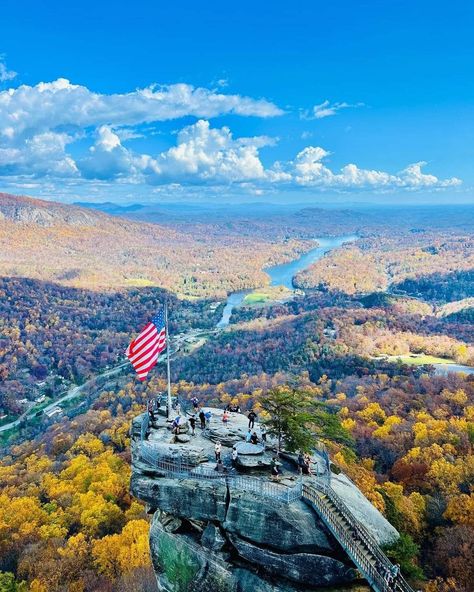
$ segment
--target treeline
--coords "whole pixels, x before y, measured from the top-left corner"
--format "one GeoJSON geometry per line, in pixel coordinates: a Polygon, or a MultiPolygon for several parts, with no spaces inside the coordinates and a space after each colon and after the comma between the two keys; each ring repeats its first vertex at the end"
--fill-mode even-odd
{"type": "MultiPolygon", "coordinates": [[[[342,297],[338,301],[341,306],[329,306],[325,295],[300,299],[266,308],[245,308],[237,312],[235,319],[250,319],[232,324],[227,331],[210,341],[198,351],[177,361],[174,365],[175,378],[216,383],[240,377],[244,374],[309,371],[313,379],[326,372],[338,376],[345,372],[369,373],[385,364],[372,358],[383,355],[404,355],[412,353],[422,353],[452,359],[461,364],[474,365],[474,347],[460,339],[442,333],[448,328],[461,334],[463,326],[419,314],[416,307],[411,311],[411,303],[401,303],[398,299],[384,307],[363,308],[363,302],[342,297]]],[[[468,337],[472,335],[472,326],[467,326],[468,337]]]]}
{"type": "Polygon", "coordinates": [[[168,298],[170,313],[170,330],[174,333],[197,327],[210,328],[214,326],[220,315],[221,308],[212,309],[209,301],[202,300],[192,302],[178,299],[162,290],[154,288],[131,289],[122,291],[100,292],[70,288],[55,284],[20,278],[0,278],[0,411],[20,413],[18,400],[24,398],[31,399],[41,393],[55,395],[65,387],[61,379],[80,384],[92,375],[125,359],[124,352],[130,340],[168,298]],[[41,391],[36,385],[45,381],[47,385],[41,391]]]}
{"type": "Polygon", "coordinates": [[[449,274],[443,273],[437,273],[429,275],[424,275],[420,277],[407,279],[395,285],[394,289],[413,296],[419,297],[425,300],[436,303],[445,303],[452,302],[474,297],[474,269],[464,271],[457,271],[449,274]]]}

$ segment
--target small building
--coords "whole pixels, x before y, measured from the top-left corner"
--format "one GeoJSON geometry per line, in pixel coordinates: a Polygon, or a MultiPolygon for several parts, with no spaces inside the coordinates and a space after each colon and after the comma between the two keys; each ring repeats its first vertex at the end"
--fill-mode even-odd
{"type": "Polygon", "coordinates": [[[52,408],[44,411],[44,415],[51,419],[52,418],[58,416],[62,414],[62,409],[59,407],[54,407],[52,408]]]}

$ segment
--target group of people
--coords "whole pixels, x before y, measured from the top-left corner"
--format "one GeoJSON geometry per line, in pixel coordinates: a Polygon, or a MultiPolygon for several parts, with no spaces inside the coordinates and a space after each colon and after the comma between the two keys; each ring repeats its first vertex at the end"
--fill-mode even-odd
{"type": "MultiPolygon", "coordinates": [[[[211,410],[205,410],[200,407],[200,403],[198,397],[194,397],[190,400],[194,411],[187,419],[191,430],[191,435],[195,437],[198,418],[201,430],[205,430],[210,424],[213,415],[211,410]]],[[[264,424],[260,428],[260,438],[257,434],[255,427],[255,423],[257,419],[257,414],[252,410],[247,414],[248,424],[248,431],[245,438],[246,442],[255,445],[261,444],[265,445],[267,441],[267,432],[264,424]]],[[[223,463],[222,456],[222,445],[220,441],[216,441],[214,449],[215,453],[216,466],[215,470],[221,472],[226,472],[227,470],[223,463]]],[[[231,413],[241,413],[241,407],[236,403],[229,403],[224,410],[222,417],[223,424],[227,425],[231,419],[231,413]]],[[[186,418],[180,412],[180,407],[175,407],[177,414],[172,423],[171,427],[173,434],[177,435],[180,431],[180,427],[186,423],[186,418]]],[[[160,407],[160,401],[158,397],[149,400],[147,409],[151,422],[155,421],[155,415],[160,407]]],[[[272,458],[271,469],[272,479],[278,480],[281,474],[280,463],[277,456],[272,458]]],[[[234,445],[231,455],[232,467],[237,468],[238,451],[234,445]]]]}
{"type": "Polygon", "coordinates": [[[267,440],[267,434],[265,426],[262,426],[260,432],[261,430],[261,434],[260,439],[258,436],[256,431],[255,430],[253,431],[249,428],[245,439],[247,443],[250,443],[256,445],[260,443],[260,442],[264,445],[266,444],[267,440]]]}
{"type": "Polygon", "coordinates": [[[241,409],[237,402],[235,403],[231,402],[225,407],[225,411],[227,411],[233,413],[241,413],[241,409]]]}
{"type": "Polygon", "coordinates": [[[311,462],[311,458],[309,454],[307,453],[300,452],[297,463],[298,463],[298,468],[300,472],[304,475],[312,475],[311,462]]]}

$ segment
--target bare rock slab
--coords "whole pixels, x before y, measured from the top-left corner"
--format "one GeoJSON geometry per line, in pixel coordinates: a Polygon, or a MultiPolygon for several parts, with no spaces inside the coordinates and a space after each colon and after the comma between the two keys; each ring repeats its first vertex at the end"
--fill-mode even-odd
{"type": "Polygon", "coordinates": [[[325,531],[314,512],[302,501],[297,501],[291,504],[286,504],[273,499],[271,503],[262,503],[261,498],[230,488],[230,500],[224,525],[225,530],[258,544],[264,544],[278,551],[303,551],[316,552],[322,550],[331,551],[333,548],[327,536],[325,531]]]}
{"type": "Polygon", "coordinates": [[[350,568],[340,561],[323,555],[304,553],[288,553],[282,554],[256,546],[235,536],[231,536],[230,540],[242,558],[251,563],[261,565],[268,573],[286,578],[297,583],[312,586],[331,586],[349,582],[355,578],[356,574],[355,570],[350,568]]]}
{"type": "Polygon", "coordinates": [[[177,479],[169,479],[163,478],[155,479],[140,475],[133,474],[131,481],[131,491],[134,496],[165,512],[184,518],[205,521],[211,520],[224,521],[226,513],[226,503],[227,489],[224,483],[177,479]]]}

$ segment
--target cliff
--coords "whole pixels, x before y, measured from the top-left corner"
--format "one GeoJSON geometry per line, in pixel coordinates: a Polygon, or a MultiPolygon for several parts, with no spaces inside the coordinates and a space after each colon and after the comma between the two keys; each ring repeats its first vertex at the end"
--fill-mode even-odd
{"type": "MultiPolygon", "coordinates": [[[[150,533],[151,555],[160,589],[167,592],[202,591],[217,592],[260,591],[307,591],[330,587],[343,590],[360,578],[352,562],[313,509],[301,497],[301,480],[289,461],[282,460],[283,477],[280,483],[271,483],[265,458],[274,453],[255,447],[254,456],[260,459],[259,469],[244,470],[245,462],[237,471],[229,472],[221,478],[215,471],[215,463],[207,460],[213,457],[214,440],[222,438],[223,431],[229,448],[223,447],[223,459],[225,464],[233,442],[241,441],[247,426],[246,417],[232,413],[231,426],[222,428],[219,410],[214,410],[214,419],[203,433],[196,427],[196,436],[180,434],[176,442],[162,417],[150,430],[142,430],[143,416],[136,418],[132,426],[132,451],[133,467],[131,490],[136,497],[146,502],[153,516],[150,533]]],[[[384,543],[395,539],[399,535],[346,477],[333,476],[340,495],[350,502],[378,542],[384,543]]],[[[323,462],[314,457],[314,471],[321,474],[323,462]]]]}

